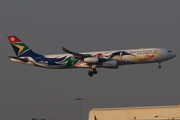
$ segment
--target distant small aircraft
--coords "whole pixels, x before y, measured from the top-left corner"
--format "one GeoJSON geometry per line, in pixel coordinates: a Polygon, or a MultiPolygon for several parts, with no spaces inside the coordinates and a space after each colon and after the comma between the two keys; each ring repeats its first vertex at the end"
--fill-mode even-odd
{"type": "Polygon", "coordinates": [[[176,54],[170,50],[166,49],[158,48],[147,48],[124,50],[120,50],[106,51],[96,52],[78,53],[70,51],[64,47],[62,47],[63,51],[69,54],[44,55],[41,55],[34,52],[22,42],[15,36],[7,36],[17,56],[18,57],[10,57],[12,61],[40,67],[56,69],[78,68],[89,68],[88,75],[92,78],[93,74],[97,74],[97,72],[96,68],[117,68],[122,65],[136,64],[147,63],[159,63],[158,69],[159,68],[161,68],[161,62],[168,60],[176,56],[176,54]]]}

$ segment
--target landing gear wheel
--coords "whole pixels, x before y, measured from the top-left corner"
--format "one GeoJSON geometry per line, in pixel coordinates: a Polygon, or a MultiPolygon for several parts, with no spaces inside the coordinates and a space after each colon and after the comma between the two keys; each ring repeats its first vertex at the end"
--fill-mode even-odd
{"type": "Polygon", "coordinates": [[[93,70],[93,74],[97,74],[97,71],[94,67],[93,70]]]}
{"type": "Polygon", "coordinates": [[[158,66],[159,69],[161,69],[161,66],[158,66]]]}
{"type": "Polygon", "coordinates": [[[91,78],[93,75],[93,71],[89,71],[88,74],[91,78]]]}

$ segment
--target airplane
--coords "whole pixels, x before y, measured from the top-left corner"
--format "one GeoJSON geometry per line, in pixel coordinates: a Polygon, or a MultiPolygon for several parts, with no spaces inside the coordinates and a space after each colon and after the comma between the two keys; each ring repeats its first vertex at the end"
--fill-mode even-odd
{"type": "Polygon", "coordinates": [[[96,68],[106,68],[115,69],[123,65],[139,64],[148,63],[159,63],[158,69],[159,68],[161,68],[161,63],[164,61],[174,58],[177,55],[172,51],[167,49],[159,48],[143,48],[139,49],[121,50],[102,51],[98,52],[91,52],[81,53],[73,52],[69,50],[64,47],[62,47],[63,51],[67,54],[45,55],[41,55],[34,52],[27,46],[15,36],[7,36],[9,40],[9,41],[13,48],[16,54],[16,56],[11,56],[11,61],[22,63],[29,65],[40,67],[55,69],[79,68],[87,68],[89,69],[88,74],[91,78],[94,74],[98,74],[96,68]]]}

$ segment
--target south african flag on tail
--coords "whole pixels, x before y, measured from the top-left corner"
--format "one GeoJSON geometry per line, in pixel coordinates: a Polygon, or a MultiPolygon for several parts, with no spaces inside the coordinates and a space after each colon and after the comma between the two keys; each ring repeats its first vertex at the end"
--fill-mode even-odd
{"type": "Polygon", "coordinates": [[[32,56],[30,57],[34,56],[38,56],[39,55],[35,53],[27,46],[20,40],[15,36],[7,36],[9,40],[9,41],[11,44],[18,58],[19,57],[27,57],[32,56]]]}

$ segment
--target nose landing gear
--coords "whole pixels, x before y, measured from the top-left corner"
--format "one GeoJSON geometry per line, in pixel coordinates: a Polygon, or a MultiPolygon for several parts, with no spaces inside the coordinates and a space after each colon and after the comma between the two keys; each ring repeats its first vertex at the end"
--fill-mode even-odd
{"type": "Polygon", "coordinates": [[[161,69],[161,63],[160,61],[158,68],[161,69]]]}

